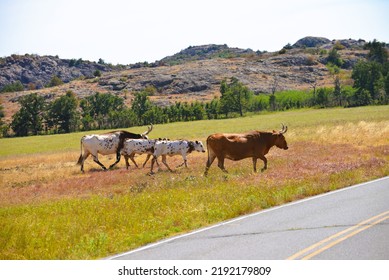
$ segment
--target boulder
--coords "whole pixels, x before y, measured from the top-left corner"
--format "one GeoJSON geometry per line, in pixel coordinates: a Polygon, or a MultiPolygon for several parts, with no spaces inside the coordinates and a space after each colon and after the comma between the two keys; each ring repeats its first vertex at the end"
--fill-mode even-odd
{"type": "Polygon", "coordinates": [[[327,44],[331,42],[329,39],[322,37],[315,37],[307,36],[297,41],[292,47],[295,48],[308,48],[319,47],[323,45],[327,44]]]}

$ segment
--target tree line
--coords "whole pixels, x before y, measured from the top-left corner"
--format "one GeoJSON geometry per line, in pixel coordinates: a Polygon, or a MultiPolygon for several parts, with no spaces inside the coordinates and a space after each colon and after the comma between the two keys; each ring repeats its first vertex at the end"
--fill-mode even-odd
{"type": "MultiPolygon", "coordinates": [[[[123,98],[109,93],[96,93],[81,100],[71,91],[53,101],[48,102],[41,96],[35,93],[19,98],[20,110],[12,117],[12,122],[8,125],[1,120],[4,116],[3,109],[0,103],[0,128],[3,136],[21,136],[45,134],[65,133],[98,129],[111,129],[144,125],[196,120],[228,118],[242,116],[249,112],[284,110],[307,107],[328,107],[341,106],[346,107],[385,104],[389,104],[389,71],[388,54],[384,44],[373,40],[364,47],[370,51],[365,62],[361,60],[353,67],[352,75],[354,86],[342,86],[337,69],[338,65],[332,66],[334,81],[333,88],[320,88],[309,91],[287,91],[277,92],[275,86],[270,94],[256,94],[235,77],[223,80],[220,85],[220,98],[215,98],[208,102],[178,102],[170,106],[162,107],[153,104],[149,96],[154,92],[147,87],[142,91],[135,93],[131,106],[126,106],[123,98]]],[[[337,60],[332,59],[331,63],[341,63],[335,51],[331,51],[331,56],[337,60]]]]}

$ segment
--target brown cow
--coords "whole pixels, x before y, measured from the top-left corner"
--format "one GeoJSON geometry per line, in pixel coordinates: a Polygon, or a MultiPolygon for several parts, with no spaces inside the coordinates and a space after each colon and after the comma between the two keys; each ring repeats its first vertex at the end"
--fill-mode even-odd
{"type": "Polygon", "coordinates": [[[264,161],[264,166],[261,171],[267,170],[267,160],[265,156],[274,145],[281,149],[287,150],[288,148],[287,143],[283,134],[287,132],[287,126],[282,125],[282,130],[278,132],[274,131],[270,132],[254,131],[241,134],[223,134],[219,133],[210,135],[207,139],[208,158],[204,175],[207,175],[209,169],[216,157],[218,160],[218,167],[223,171],[227,173],[227,171],[224,166],[224,161],[226,158],[231,160],[236,161],[251,157],[253,161],[254,172],[256,172],[256,164],[258,158],[264,161]]]}

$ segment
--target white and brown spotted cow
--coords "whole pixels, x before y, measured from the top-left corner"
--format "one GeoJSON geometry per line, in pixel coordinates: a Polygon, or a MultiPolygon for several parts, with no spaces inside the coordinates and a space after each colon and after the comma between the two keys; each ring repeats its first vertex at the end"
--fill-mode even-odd
{"type": "Polygon", "coordinates": [[[138,169],[138,166],[133,157],[137,154],[147,154],[147,158],[143,164],[143,168],[147,162],[154,152],[154,147],[155,143],[160,140],[133,139],[129,139],[124,142],[124,145],[121,151],[121,155],[123,155],[125,159],[126,163],[127,170],[130,165],[129,164],[128,159],[132,159],[131,160],[138,169]]]}
{"type": "Polygon", "coordinates": [[[114,131],[104,134],[96,134],[83,136],[81,139],[81,153],[79,159],[77,163],[81,165],[81,171],[84,172],[84,162],[89,155],[92,155],[94,161],[98,164],[106,171],[106,167],[98,160],[98,154],[104,155],[115,154],[116,152],[116,161],[108,168],[111,168],[117,164],[120,160],[120,151],[123,147],[126,139],[148,139],[147,135],[152,131],[153,125],[149,126],[147,131],[141,134],[135,134],[130,132],[124,131],[114,131]]]}
{"type": "Polygon", "coordinates": [[[194,151],[205,152],[204,146],[201,141],[176,140],[177,141],[157,141],[154,146],[154,150],[152,162],[151,167],[151,174],[153,174],[153,170],[154,162],[156,162],[158,157],[162,155],[162,161],[169,171],[173,171],[166,162],[166,156],[182,155],[184,162],[177,167],[184,165],[187,167],[187,154],[188,154],[194,151]]]}

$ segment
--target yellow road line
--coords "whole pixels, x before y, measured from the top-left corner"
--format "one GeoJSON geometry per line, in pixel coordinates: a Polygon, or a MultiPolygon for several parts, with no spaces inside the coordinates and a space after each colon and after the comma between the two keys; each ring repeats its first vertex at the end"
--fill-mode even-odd
{"type": "Polygon", "coordinates": [[[289,260],[300,259],[309,259],[328,249],[345,240],[355,235],[360,232],[365,230],[389,218],[389,210],[380,214],[363,221],[358,224],[322,240],[306,248],[287,258],[289,260]],[[340,237],[345,234],[351,231],[353,231],[346,236],[340,237]],[[331,243],[327,244],[327,243],[335,239],[337,239],[331,243]],[[313,251],[317,248],[320,248],[315,251],[313,251]],[[374,222],[372,221],[377,220],[374,222]]]}

